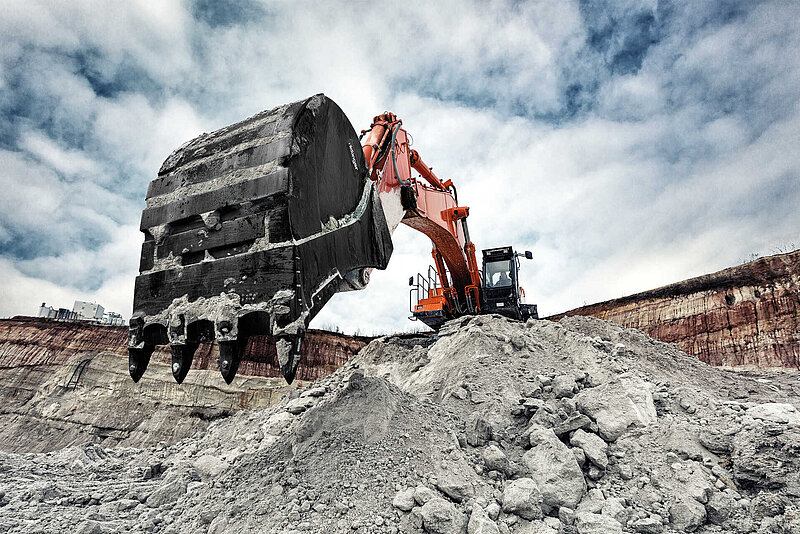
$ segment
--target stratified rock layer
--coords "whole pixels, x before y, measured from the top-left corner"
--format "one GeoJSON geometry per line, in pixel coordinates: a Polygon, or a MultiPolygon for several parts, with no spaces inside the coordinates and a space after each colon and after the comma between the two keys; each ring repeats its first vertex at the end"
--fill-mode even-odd
{"type": "Polygon", "coordinates": [[[636,328],[661,341],[675,343],[686,353],[697,356],[704,362],[718,366],[800,369],[800,250],[789,253],[762,258],[752,262],[652,290],[575,309],[554,317],[581,315],[608,320],[625,327],[636,328]]]}
{"type": "MultiPolygon", "coordinates": [[[[127,369],[127,327],[100,327],[82,323],[29,318],[0,320],[0,431],[0,450],[34,452],[52,451],[66,446],[88,442],[101,443],[105,446],[140,446],[175,442],[208,426],[209,421],[242,409],[270,406],[290,390],[281,376],[273,344],[263,337],[251,337],[239,377],[228,387],[217,372],[218,351],[216,343],[203,344],[198,350],[191,370],[182,386],[176,384],[170,370],[169,347],[160,347],[142,381],[137,384],[130,380],[127,369]]],[[[328,375],[364,346],[367,340],[312,330],[304,346],[304,361],[300,369],[300,387],[310,379],[328,375]]]]}

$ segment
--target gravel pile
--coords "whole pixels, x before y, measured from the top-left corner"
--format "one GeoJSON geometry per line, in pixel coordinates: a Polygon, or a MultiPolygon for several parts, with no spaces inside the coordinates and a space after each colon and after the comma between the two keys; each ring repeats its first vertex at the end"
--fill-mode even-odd
{"type": "Polygon", "coordinates": [[[173,445],[146,449],[104,449],[92,444],[45,454],[0,454],[0,532],[123,532],[212,533],[269,532],[493,534],[729,532],[800,533],[800,385],[797,374],[742,374],[710,367],[637,331],[586,318],[518,323],[491,315],[450,321],[435,338],[398,336],[375,340],[334,374],[292,394],[272,408],[239,413],[212,423],[206,431],[173,445]]]}

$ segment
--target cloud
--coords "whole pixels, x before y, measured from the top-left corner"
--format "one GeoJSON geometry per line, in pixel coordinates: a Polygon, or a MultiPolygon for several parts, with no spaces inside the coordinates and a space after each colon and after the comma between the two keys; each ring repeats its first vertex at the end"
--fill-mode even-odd
{"type": "MultiPolygon", "coordinates": [[[[0,24],[0,188],[0,268],[3,314],[30,313],[44,299],[63,306],[78,298],[97,298],[110,308],[129,314],[141,235],[136,231],[146,189],[164,158],[181,143],[265,109],[324,91],[342,107],[357,130],[367,127],[375,114],[389,108],[401,116],[423,158],[443,177],[455,180],[461,202],[471,207],[470,231],[479,249],[508,244],[534,251],[535,261],[523,263],[522,281],[528,296],[546,314],[692,277],[742,261],[754,252],[769,253],[777,243],[800,242],[798,138],[800,134],[799,4],[779,1],[682,3],[665,1],[565,2],[468,1],[386,5],[337,2],[133,2],[111,6],[102,2],[56,3],[30,0],[6,2],[0,24]]],[[[375,273],[366,291],[337,295],[314,322],[365,332],[409,329],[407,277],[428,267],[430,244],[423,235],[402,227],[395,235],[395,254],[387,271],[375,273]]]]}

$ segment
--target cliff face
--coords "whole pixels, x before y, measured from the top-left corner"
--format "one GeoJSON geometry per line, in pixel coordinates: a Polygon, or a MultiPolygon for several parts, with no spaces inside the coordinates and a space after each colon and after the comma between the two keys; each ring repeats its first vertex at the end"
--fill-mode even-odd
{"type": "Polygon", "coordinates": [[[704,362],[719,366],[773,368],[800,368],[800,250],[789,253],[762,258],[752,262],[656,289],[575,309],[552,318],[575,315],[591,316],[611,321],[622,326],[639,329],[656,339],[677,344],[684,352],[697,356],[704,362]]]}
{"type": "Polygon", "coordinates": [[[170,370],[171,358],[168,347],[158,348],[142,381],[137,384],[130,379],[127,370],[127,327],[105,327],[32,318],[0,319],[0,429],[0,450],[34,452],[48,451],[79,443],[98,442],[106,445],[143,446],[160,442],[173,443],[207,426],[211,420],[242,409],[272,405],[290,390],[304,386],[310,380],[330,374],[366,344],[368,338],[356,338],[318,331],[309,332],[298,380],[289,387],[280,375],[275,353],[267,350],[268,340],[262,337],[252,339],[238,376],[230,386],[225,385],[217,369],[217,344],[205,344],[198,349],[191,371],[182,386],[175,383],[170,370]]]}

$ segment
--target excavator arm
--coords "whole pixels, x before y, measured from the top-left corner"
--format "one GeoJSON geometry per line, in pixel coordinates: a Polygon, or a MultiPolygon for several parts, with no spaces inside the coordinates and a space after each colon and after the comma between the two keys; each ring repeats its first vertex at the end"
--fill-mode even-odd
{"type": "Polygon", "coordinates": [[[190,141],[169,156],[150,185],[140,227],[144,235],[129,335],[129,371],[135,382],[142,378],[156,345],[170,344],[173,376],[180,384],[186,376],[199,343],[217,340],[220,354],[219,368],[227,384],[232,381],[251,335],[272,336],[282,373],[289,383],[294,379],[301,357],[306,326],[335,293],[365,288],[372,268],[385,269],[392,252],[391,234],[401,222],[426,234],[433,243],[433,257],[442,286],[441,306],[454,315],[480,308],[480,277],[466,222],[470,208],[458,205],[452,181],[441,181],[410,146],[401,120],[391,113],[380,114],[359,138],[341,108],[322,94],[279,107],[190,141]]]}
{"type": "Polygon", "coordinates": [[[455,187],[451,180],[441,181],[424,161],[416,150],[410,148],[407,133],[402,127],[402,122],[396,115],[388,112],[375,117],[369,130],[361,131],[366,137],[363,148],[371,179],[376,182],[381,199],[400,198],[404,215],[400,222],[423,233],[430,238],[433,244],[432,255],[437,274],[442,286],[442,305],[449,314],[473,313],[480,310],[480,275],[475,254],[475,248],[470,239],[467,223],[470,207],[458,205],[455,187]],[[412,177],[411,169],[416,170],[422,180],[412,177]]]}

